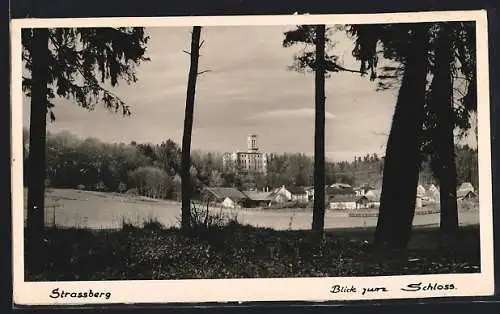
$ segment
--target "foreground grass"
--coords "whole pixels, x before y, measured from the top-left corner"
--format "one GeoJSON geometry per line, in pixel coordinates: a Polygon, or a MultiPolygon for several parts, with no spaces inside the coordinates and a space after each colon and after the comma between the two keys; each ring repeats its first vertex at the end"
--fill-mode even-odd
{"type": "MultiPolygon", "coordinates": [[[[373,229],[356,229],[328,231],[319,247],[313,248],[310,231],[278,231],[230,223],[226,226],[202,231],[188,237],[176,229],[164,229],[157,225],[141,228],[130,227],[120,231],[69,229],[48,229],[42,258],[37,258],[36,269],[26,269],[26,281],[100,280],[173,279],[202,278],[207,279],[226,278],[348,276],[360,276],[478,272],[480,263],[479,255],[479,227],[462,227],[459,234],[459,246],[454,250],[439,250],[436,229],[415,229],[409,249],[402,251],[374,251],[366,244],[372,239],[373,229]]],[[[26,251],[26,261],[30,260],[32,252],[26,251]]]]}

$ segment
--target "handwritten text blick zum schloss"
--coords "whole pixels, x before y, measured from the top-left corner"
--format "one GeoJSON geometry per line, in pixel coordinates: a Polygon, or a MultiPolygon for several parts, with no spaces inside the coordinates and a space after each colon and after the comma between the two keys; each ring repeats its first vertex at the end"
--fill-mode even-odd
{"type": "MultiPolygon", "coordinates": [[[[329,292],[334,294],[341,293],[361,293],[361,295],[365,295],[371,293],[377,293],[389,292],[389,289],[386,287],[363,287],[358,289],[353,285],[332,285],[329,292]]],[[[455,290],[456,286],[453,284],[424,283],[420,282],[421,283],[412,283],[405,286],[399,290],[409,292],[426,291],[432,291],[455,290]]]]}

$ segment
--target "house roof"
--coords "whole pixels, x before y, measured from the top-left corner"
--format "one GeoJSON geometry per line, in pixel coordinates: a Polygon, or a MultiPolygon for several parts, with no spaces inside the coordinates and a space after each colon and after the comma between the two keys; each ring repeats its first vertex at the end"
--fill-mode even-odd
{"type": "Polygon", "coordinates": [[[376,202],[380,201],[381,195],[381,190],[377,189],[372,190],[368,191],[365,195],[369,200],[373,202],[376,202]]]}
{"type": "Polygon", "coordinates": [[[222,199],[229,198],[236,201],[239,200],[245,199],[248,197],[243,193],[236,188],[212,187],[206,187],[205,190],[213,195],[218,199],[222,199]]]}
{"type": "Polygon", "coordinates": [[[256,201],[269,201],[273,198],[271,198],[271,193],[267,192],[248,191],[244,191],[243,193],[251,200],[256,201]]]}
{"type": "Polygon", "coordinates": [[[359,190],[357,191],[362,190],[372,190],[376,188],[368,184],[364,184],[359,186],[358,186],[352,189],[356,190],[354,191],[359,190]]]}
{"type": "Polygon", "coordinates": [[[352,188],[352,186],[348,184],[344,183],[335,183],[331,185],[330,186],[330,187],[335,188],[345,188],[343,189],[348,188],[346,189],[352,188]]]}
{"type": "Polygon", "coordinates": [[[471,191],[464,190],[461,190],[457,191],[457,198],[463,198],[469,195],[473,197],[477,196],[475,192],[471,191]]]}
{"type": "Polygon", "coordinates": [[[273,197],[277,195],[280,190],[284,189],[285,191],[289,191],[288,189],[283,186],[282,187],[276,188],[275,189],[271,191],[270,196],[273,197]]]}
{"type": "Polygon", "coordinates": [[[355,192],[353,188],[349,186],[350,187],[341,187],[337,185],[335,186],[329,186],[325,188],[325,192],[329,195],[355,195],[355,192]]]}
{"type": "Polygon", "coordinates": [[[330,202],[357,202],[362,199],[367,199],[367,198],[363,196],[349,195],[335,195],[334,197],[330,199],[330,202]]]}
{"type": "Polygon", "coordinates": [[[473,185],[469,182],[465,182],[460,185],[459,190],[464,191],[474,191],[474,189],[473,185]]]}
{"type": "Polygon", "coordinates": [[[306,194],[306,190],[304,188],[300,187],[289,187],[288,190],[290,193],[295,195],[302,194],[306,194]]]}

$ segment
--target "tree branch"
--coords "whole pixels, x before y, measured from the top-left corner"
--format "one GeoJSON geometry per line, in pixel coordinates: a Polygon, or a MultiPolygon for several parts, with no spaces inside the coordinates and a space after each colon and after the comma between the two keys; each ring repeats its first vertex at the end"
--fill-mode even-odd
{"type": "Polygon", "coordinates": [[[197,75],[201,75],[205,73],[212,72],[212,70],[208,69],[206,70],[204,70],[197,73],[197,75]]]}
{"type": "MultiPolygon", "coordinates": [[[[76,68],[78,72],[79,72],[90,87],[94,89],[99,90],[104,93],[109,95],[118,101],[124,109],[128,111],[129,106],[118,96],[114,93],[104,88],[97,83],[94,81],[96,81],[95,77],[89,77],[89,75],[85,73],[84,69],[83,71],[83,65],[79,62],[81,61],[76,61],[77,66],[76,68]]],[[[51,41],[57,49],[61,49],[60,45],[57,42],[53,37],[52,35],[48,35],[51,41]]],[[[78,86],[79,88],[83,88],[82,86],[78,86]]]]}
{"type": "Polygon", "coordinates": [[[191,53],[185,50],[182,50],[183,52],[189,55],[191,55],[191,53]]]}
{"type": "Polygon", "coordinates": [[[348,72],[354,73],[367,74],[367,72],[366,71],[354,70],[346,68],[337,64],[335,64],[335,66],[338,70],[348,72]]]}
{"type": "Polygon", "coordinates": [[[202,40],[199,46],[199,48],[200,50],[203,45],[205,41],[203,40],[202,40]]]}

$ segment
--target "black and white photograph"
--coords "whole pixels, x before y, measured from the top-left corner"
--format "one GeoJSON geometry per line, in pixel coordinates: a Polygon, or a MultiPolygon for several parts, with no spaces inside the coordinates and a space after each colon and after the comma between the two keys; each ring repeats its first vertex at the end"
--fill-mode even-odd
{"type": "Polygon", "coordinates": [[[138,18],[108,19],[25,19],[12,21],[12,130],[14,301],[25,305],[277,301],[360,300],[493,295],[493,236],[486,13],[482,11],[401,14],[138,18]]]}

